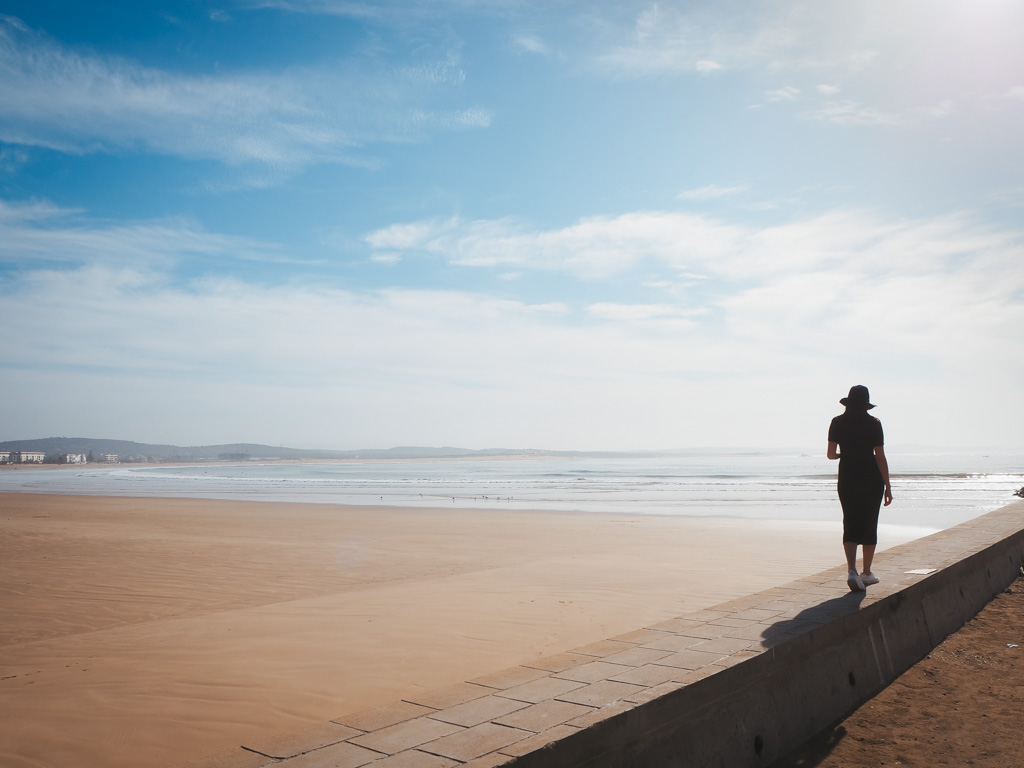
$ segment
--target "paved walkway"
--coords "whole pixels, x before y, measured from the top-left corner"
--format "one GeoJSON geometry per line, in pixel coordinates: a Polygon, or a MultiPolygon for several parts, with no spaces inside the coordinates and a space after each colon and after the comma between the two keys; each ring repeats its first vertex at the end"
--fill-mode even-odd
{"type": "Polygon", "coordinates": [[[836,568],[749,596],[539,660],[335,720],[305,730],[247,743],[233,752],[190,765],[199,768],[256,768],[281,764],[283,768],[453,768],[493,768],[590,726],[743,662],[837,618],[859,610],[1024,528],[1024,502],[999,510],[937,534],[887,550],[877,557],[874,571],[882,579],[861,600],[847,592],[845,567],[836,568]]]}

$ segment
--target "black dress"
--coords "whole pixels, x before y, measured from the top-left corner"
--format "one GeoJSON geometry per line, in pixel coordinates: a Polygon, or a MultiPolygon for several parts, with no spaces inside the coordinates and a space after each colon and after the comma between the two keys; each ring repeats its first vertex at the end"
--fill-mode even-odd
{"type": "Polygon", "coordinates": [[[837,488],[843,511],[844,523],[843,542],[872,545],[877,543],[877,527],[879,512],[884,492],[884,484],[873,449],[884,444],[882,427],[880,421],[865,411],[848,410],[832,420],[829,430],[828,440],[839,444],[840,453],[837,488]]]}

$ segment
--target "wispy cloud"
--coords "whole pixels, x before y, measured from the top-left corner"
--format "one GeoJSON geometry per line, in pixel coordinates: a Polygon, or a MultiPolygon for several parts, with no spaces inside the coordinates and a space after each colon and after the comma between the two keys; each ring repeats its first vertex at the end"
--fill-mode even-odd
{"type": "Polygon", "coordinates": [[[716,199],[741,193],[750,188],[748,184],[729,185],[727,186],[713,184],[697,188],[685,190],[679,193],[675,198],[686,201],[703,201],[716,199]]]}
{"type": "Polygon", "coordinates": [[[147,67],[126,59],[71,50],[9,18],[0,21],[0,140],[16,145],[35,146],[76,153],[141,150],[186,158],[211,159],[233,166],[266,168],[289,173],[317,163],[366,164],[375,143],[421,141],[434,132],[487,127],[491,115],[479,106],[445,106],[459,92],[464,76],[457,62],[449,60],[385,69],[349,63],[331,67],[292,69],[277,73],[253,72],[198,76],[147,67]]]}
{"type": "Polygon", "coordinates": [[[249,8],[272,8],[299,13],[346,16],[360,18],[395,19],[404,16],[432,17],[441,16],[456,10],[494,12],[507,11],[521,5],[521,0],[433,0],[429,3],[424,3],[419,0],[390,0],[384,3],[377,0],[238,0],[239,5],[249,8]]]}
{"type": "Polygon", "coordinates": [[[394,225],[369,234],[366,239],[372,246],[393,249],[401,242],[410,253],[423,252],[441,255],[456,265],[479,267],[515,267],[568,273],[584,279],[599,279],[624,272],[649,259],[664,263],[685,264],[692,260],[703,262],[723,253],[735,242],[736,230],[697,216],[659,212],[637,212],[615,217],[592,217],[565,228],[546,231],[531,230],[525,223],[512,219],[466,221],[456,218],[443,221],[433,220],[394,225]]]}
{"type": "Polygon", "coordinates": [[[157,266],[167,268],[186,258],[223,259],[257,261],[291,261],[279,246],[247,238],[206,232],[195,222],[175,218],[139,223],[105,224],[87,220],[79,210],[61,208],[48,202],[14,203],[0,201],[0,264],[16,265],[22,268],[56,268],[60,265],[103,264],[111,268],[157,266]]]}
{"type": "Polygon", "coordinates": [[[951,99],[946,99],[934,104],[919,108],[919,112],[927,117],[936,118],[943,118],[952,114],[955,110],[955,102],[951,99]]]}
{"type": "Polygon", "coordinates": [[[631,304],[604,302],[590,305],[586,308],[588,313],[595,317],[609,320],[630,322],[643,321],[671,321],[677,326],[694,327],[695,323],[691,318],[696,314],[702,314],[704,310],[687,310],[677,305],[663,304],[631,304]]]}
{"type": "MultiPolygon", "coordinates": [[[[861,371],[927,398],[930,382],[942,377],[941,397],[966,400],[981,383],[995,399],[1018,389],[1024,363],[1015,353],[1024,319],[1024,232],[982,226],[966,215],[907,220],[844,209],[767,228],[695,216],[652,212],[588,219],[560,230],[537,230],[521,222],[440,220],[379,231],[375,241],[410,259],[422,248],[464,266],[515,266],[525,273],[559,269],[581,278],[647,283],[660,299],[580,302],[569,295],[541,302],[471,290],[404,289],[348,290],[327,280],[270,285],[221,276],[215,268],[186,280],[173,279],[173,264],[193,253],[226,258],[238,252],[275,253],[277,247],[164,223],[104,228],[76,212],[39,202],[0,209],[5,255],[22,267],[6,275],[0,306],[6,316],[31,316],[35,321],[0,339],[5,382],[35,383],[34,391],[72,427],[83,417],[57,397],[54,382],[88,397],[97,409],[145,411],[152,429],[175,435],[175,408],[215,406],[208,429],[219,431],[246,411],[263,413],[252,439],[290,442],[295,435],[330,446],[388,445],[405,439],[492,446],[495,439],[521,445],[652,447],[699,443],[748,443],[752,421],[764,418],[763,401],[750,397],[750,383],[783,399],[861,371]],[[690,405],[702,400],[730,403],[730,421],[690,405]],[[674,288],[699,276],[699,296],[674,288]],[[120,242],[123,250],[106,260],[100,255],[120,242]],[[501,412],[503,426],[495,433],[492,414],[501,412]],[[152,413],[153,397],[161,398],[161,413],[152,413]],[[67,253],[86,254],[69,263],[67,253]]],[[[779,423],[786,438],[802,444],[802,427],[779,423]]],[[[928,439],[926,418],[914,439],[928,439]]]]}
{"type": "Polygon", "coordinates": [[[1024,185],[1017,187],[1005,187],[994,191],[990,194],[988,199],[993,202],[1004,206],[1020,208],[1024,207],[1024,185]]]}
{"type": "MultiPolygon", "coordinates": [[[[796,369],[821,365],[835,356],[835,339],[846,339],[847,359],[867,362],[884,346],[888,360],[914,360],[927,369],[944,366],[952,343],[959,359],[978,362],[1013,346],[1014,323],[1024,322],[1024,276],[1016,260],[1024,260],[1024,232],[989,228],[962,214],[915,220],[900,220],[856,210],[835,210],[817,217],[761,228],[689,214],[642,211],[618,217],[588,219],[559,230],[532,230],[522,222],[449,220],[424,226],[420,241],[407,240],[409,259],[422,250],[464,267],[485,268],[515,265],[520,271],[557,271],[583,280],[615,280],[618,285],[643,284],[671,301],[638,303],[604,302],[588,307],[588,313],[607,322],[629,322],[637,333],[687,333],[687,339],[720,340],[723,349],[760,359],[755,367],[786,361],[796,369]]],[[[714,352],[701,353],[699,365],[723,365],[714,352]]]]}
{"type": "MultiPolygon", "coordinates": [[[[651,271],[660,267],[666,280],[681,274],[712,275],[727,282],[749,280],[774,281],[779,275],[816,273],[860,274],[869,286],[871,274],[947,274],[986,262],[1007,264],[1006,253],[1021,251],[1023,238],[1020,232],[989,230],[962,214],[903,222],[861,211],[840,209],[812,218],[761,228],[688,213],[636,212],[616,217],[592,217],[562,229],[533,230],[524,222],[505,219],[466,221],[456,218],[399,224],[372,233],[365,238],[373,246],[403,251],[410,258],[426,252],[460,266],[480,268],[515,266],[520,269],[563,272],[585,280],[619,278],[642,267],[645,282],[652,282],[651,271]]],[[[1023,272],[1013,279],[1024,282],[1023,272]]]]}
{"type": "Polygon", "coordinates": [[[815,89],[830,101],[810,115],[825,124],[920,127],[923,117],[947,117],[956,105],[966,112],[972,102],[1000,93],[1008,102],[1023,99],[1015,74],[1024,66],[1024,48],[1018,44],[1024,28],[1024,6],[1013,3],[991,3],[975,13],[960,3],[936,4],[920,0],[898,4],[818,3],[788,1],[759,3],[755,9],[733,3],[664,3],[648,5],[634,12],[630,24],[614,24],[593,59],[596,70],[613,78],[649,78],[699,73],[698,62],[711,61],[756,82],[784,75],[789,84],[764,91],[765,102],[790,101],[815,89]],[[856,95],[842,101],[834,98],[841,92],[856,95]]]}
{"type": "Polygon", "coordinates": [[[767,91],[764,94],[767,101],[771,102],[788,101],[796,100],[800,96],[801,90],[793,86],[785,86],[781,88],[767,91]]]}
{"type": "Polygon", "coordinates": [[[724,67],[719,63],[711,60],[698,60],[694,65],[697,72],[704,74],[715,72],[720,70],[724,67]]]}
{"type": "Polygon", "coordinates": [[[512,43],[515,48],[521,51],[532,54],[543,56],[547,56],[551,55],[551,48],[545,41],[538,36],[533,34],[519,33],[512,36],[512,43]]]}
{"type": "Polygon", "coordinates": [[[829,101],[818,109],[808,113],[809,118],[838,125],[849,126],[894,126],[904,124],[906,120],[900,115],[881,111],[853,100],[829,101]]]}
{"type": "Polygon", "coordinates": [[[652,4],[637,14],[633,24],[624,35],[597,56],[594,63],[602,70],[617,77],[640,77],[669,72],[695,72],[704,74],[725,67],[730,69],[745,68],[756,62],[771,58],[790,47],[794,42],[793,30],[779,19],[774,20],[765,14],[748,9],[746,13],[736,14],[723,10],[720,14],[708,10],[692,11],[679,7],[652,4]]]}

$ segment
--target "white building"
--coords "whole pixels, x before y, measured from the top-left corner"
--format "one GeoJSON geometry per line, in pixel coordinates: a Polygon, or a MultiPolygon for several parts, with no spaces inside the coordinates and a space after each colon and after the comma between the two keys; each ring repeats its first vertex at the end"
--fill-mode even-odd
{"type": "Polygon", "coordinates": [[[101,454],[101,459],[106,463],[119,463],[119,458],[118,454],[107,453],[109,454],[101,454]]]}
{"type": "Polygon", "coordinates": [[[22,451],[17,454],[19,463],[43,463],[45,456],[45,452],[22,451]]]}
{"type": "Polygon", "coordinates": [[[86,454],[66,454],[62,456],[62,463],[69,464],[83,464],[87,463],[87,459],[86,454]]]}

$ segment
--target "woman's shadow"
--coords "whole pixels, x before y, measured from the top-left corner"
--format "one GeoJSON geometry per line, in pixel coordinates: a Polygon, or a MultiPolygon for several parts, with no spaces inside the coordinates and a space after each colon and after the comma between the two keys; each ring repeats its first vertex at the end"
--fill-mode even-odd
{"type": "MultiPolygon", "coordinates": [[[[765,629],[762,635],[762,646],[773,647],[792,638],[828,623],[838,618],[859,611],[866,592],[851,592],[804,609],[794,616],[774,623],[765,629]]],[[[767,768],[812,768],[821,765],[847,734],[843,722],[845,718],[840,718],[815,734],[802,744],[771,764],[767,768]]]]}

